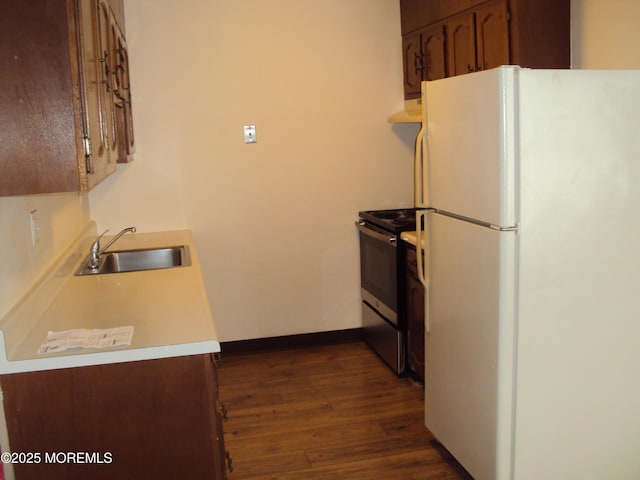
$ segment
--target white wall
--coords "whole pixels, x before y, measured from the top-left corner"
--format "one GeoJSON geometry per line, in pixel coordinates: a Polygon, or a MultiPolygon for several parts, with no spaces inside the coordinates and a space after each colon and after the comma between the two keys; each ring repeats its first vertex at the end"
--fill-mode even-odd
{"type": "Polygon", "coordinates": [[[158,2],[153,0],[125,1],[127,33],[131,59],[134,120],[138,140],[136,160],[90,194],[92,213],[101,229],[135,225],[143,231],[185,227],[194,230],[211,306],[223,341],[360,327],[358,243],[354,221],[359,210],[412,205],[412,142],[417,128],[409,125],[393,131],[385,118],[402,107],[399,7],[396,0],[327,0],[320,2],[292,0],[259,0],[158,2]],[[244,124],[257,125],[257,144],[243,144],[244,124]]]}

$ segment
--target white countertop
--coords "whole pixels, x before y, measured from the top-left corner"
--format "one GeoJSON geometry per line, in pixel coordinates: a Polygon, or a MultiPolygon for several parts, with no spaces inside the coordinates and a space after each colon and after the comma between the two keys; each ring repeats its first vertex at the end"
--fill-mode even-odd
{"type": "Polygon", "coordinates": [[[191,232],[187,230],[166,232],[125,234],[109,250],[189,245],[192,265],[183,267],[111,274],[75,276],[77,270],[88,254],[91,241],[96,238],[93,224],[58,261],[50,273],[0,322],[0,374],[73,367],[207,353],[220,352],[220,346],[203,285],[198,258],[191,232]],[[36,352],[49,331],[61,331],[80,328],[102,329],[133,325],[134,331],[130,346],[99,349],[77,349],[51,354],[40,355],[36,352]]]}
{"type": "MultiPolygon", "coordinates": [[[[414,231],[406,231],[401,233],[401,240],[402,240],[414,246],[417,246],[417,233],[414,231]]],[[[422,242],[424,246],[424,237],[422,241],[422,242]]]]}

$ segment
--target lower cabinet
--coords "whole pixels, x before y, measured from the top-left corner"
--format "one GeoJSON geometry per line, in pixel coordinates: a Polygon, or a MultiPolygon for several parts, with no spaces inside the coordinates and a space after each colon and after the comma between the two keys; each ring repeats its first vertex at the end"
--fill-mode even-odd
{"type": "Polygon", "coordinates": [[[15,479],[130,479],[151,478],[174,479],[225,479],[228,456],[225,450],[222,426],[224,408],[219,402],[215,358],[211,355],[188,356],[6,375],[0,376],[10,446],[12,454],[32,463],[14,462],[15,479]]]}
{"type": "Polygon", "coordinates": [[[407,321],[407,367],[418,377],[424,381],[425,369],[425,297],[424,288],[418,277],[416,252],[415,247],[409,244],[405,243],[406,281],[406,292],[405,305],[407,321]]]}

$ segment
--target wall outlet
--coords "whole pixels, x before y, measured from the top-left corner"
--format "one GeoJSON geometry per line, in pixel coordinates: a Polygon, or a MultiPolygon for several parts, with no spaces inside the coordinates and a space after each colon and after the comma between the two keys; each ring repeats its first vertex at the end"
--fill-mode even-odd
{"type": "Polygon", "coordinates": [[[34,246],[39,242],[40,238],[39,216],[36,209],[33,209],[29,214],[30,231],[31,231],[32,246],[34,246]]]}

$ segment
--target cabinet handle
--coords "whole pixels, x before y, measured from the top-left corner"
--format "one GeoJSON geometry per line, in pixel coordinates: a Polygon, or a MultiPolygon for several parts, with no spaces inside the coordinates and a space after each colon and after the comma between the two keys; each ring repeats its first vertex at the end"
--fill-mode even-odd
{"type": "Polygon", "coordinates": [[[108,54],[105,50],[104,53],[104,57],[100,58],[99,61],[104,64],[104,78],[101,82],[106,86],[107,92],[111,92],[111,86],[109,80],[110,74],[110,70],[108,60],[108,54]]]}
{"type": "Polygon", "coordinates": [[[229,452],[227,450],[225,453],[225,457],[226,467],[229,472],[232,473],[234,469],[233,468],[233,462],[229,452]]]}
{"type": "Polygon", "coordinates": [[[416,52],[415,55],[414,59],[414,63],[415,73],[417,73],[422,72],[423,68],[424,68],[422,56],[420,53],[416,52]]]}

